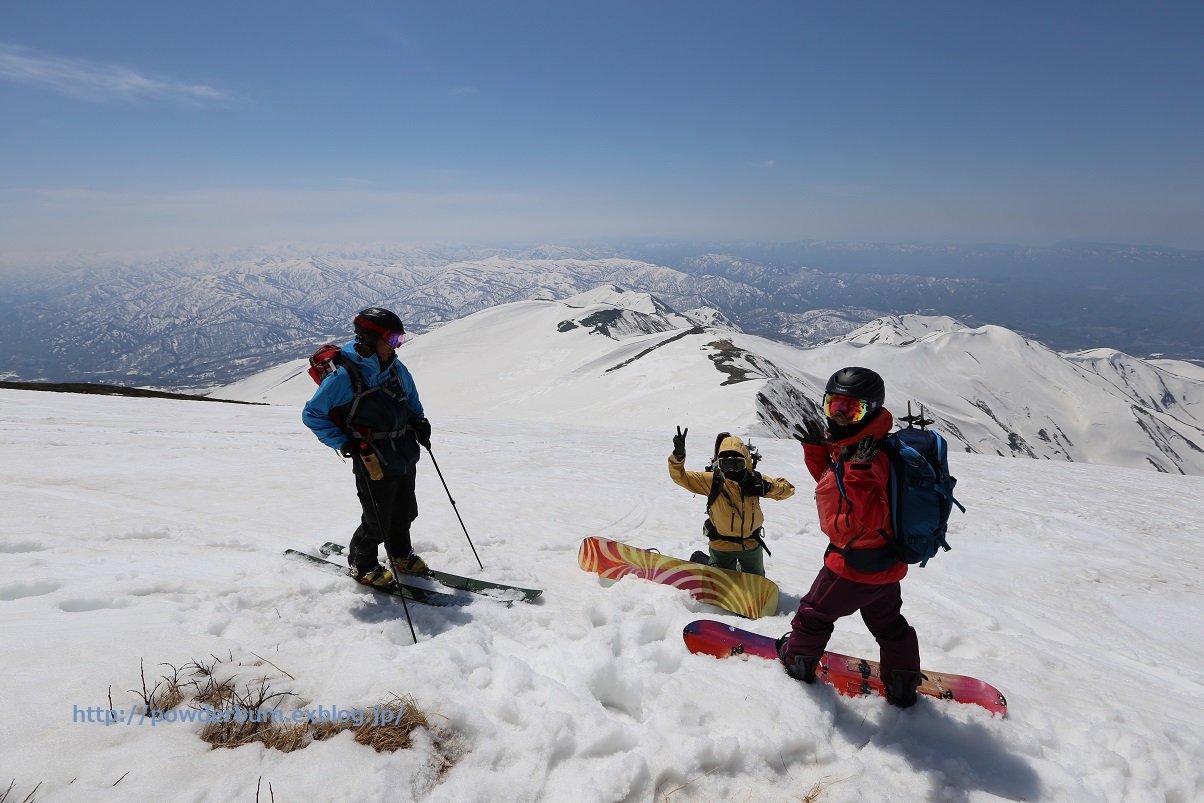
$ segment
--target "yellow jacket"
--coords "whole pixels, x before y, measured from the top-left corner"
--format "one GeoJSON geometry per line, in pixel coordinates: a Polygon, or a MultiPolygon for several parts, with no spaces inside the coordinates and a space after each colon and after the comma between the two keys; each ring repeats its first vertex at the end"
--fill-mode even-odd
{"type": "MultiPolygon", "coordinates": [[[[712,538],[709,546],[716,551],[737,551],[754,549],[760,545],[753,535],[762,525],[764,518],[760,505],[760,496],[745,496],[738,482],[725,478],[718,497],[710,508],[709,519],[716,533],[727,538],[739,538],[741,541],[712,538]]],[[[714,479],[714,472],[693,472],[684,470],[684,459],[670,454],[668,461],[669,475],[675,483],[694,493],[709,497],[714,479]]],[[[766,498],[784,500],[795,494],[795,487],[788,480],[761,475],[771,486],[766,498]]],[[[733,451],[742,454],[751,466],[751,458],[743,440],[734,436],[729,436],[720,443],[719,452],[733,451]]]]}

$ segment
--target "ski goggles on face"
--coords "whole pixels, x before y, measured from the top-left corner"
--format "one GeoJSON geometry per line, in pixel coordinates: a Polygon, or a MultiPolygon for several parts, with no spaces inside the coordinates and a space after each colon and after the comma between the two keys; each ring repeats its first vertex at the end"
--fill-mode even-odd
{"type": "Polygon", "coordinates": [[[745,470],[747,462],[744,457],[736,455],[725,455],[717,458],[716,463],[717,468],[724,474],[735,473],[739,473],[745,470]]]}
{"type": "Polygon", "coordinates": [[[390,330],[383,327],[374,322],[359,316],[353,319],[353,324],[377,333],[378,339],[383,340],[391,347],[396,349],[404,342],[405,336],[404,328],[397,330],[390,330]]]}
{"type": "Polygon", "coordinates": [[[848,396],[835,394],[825,394],[824,401],[824,413],[829,418],[842,418],[852,423],[860,422],[876,409],[877,405],[868,401],[848,396]]]}

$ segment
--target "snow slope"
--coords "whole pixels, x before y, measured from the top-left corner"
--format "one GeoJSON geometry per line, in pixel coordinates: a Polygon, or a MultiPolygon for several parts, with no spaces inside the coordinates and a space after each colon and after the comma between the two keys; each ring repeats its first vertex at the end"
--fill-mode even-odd
{"type": "Polygon", "coordinates": [[[902,345],[913,343],[928,336],[960,330],[966,327],[954,319],[947,316],[906,315],[884,317],[872,321],[836,340],[867,345],[875,343],[902,345]]]}
{"type": "MultiPolygon", "coordinates": [[[[491,307],[415,338],[404,346],[400,356],[417,378],[420,395],[431,416],[497,417],[545,422],[585,422],[618,428],[670,430],[687,414],[713,430],[740,428],[758,435],[786,437],[804,416],[815,416],[827,377],[844,365],[863,365],[879,371],[886,379],[888,408],[902,416],[910,400],[924,405],[954,448],[971,452],[1132,467],[1204,476],[1204,381],[1180,376],[1119,352],[1064,356],[1003,327],[966,328],[948,318],[922,315],[880,319],[843,338],[807,350],[737,331],[712,329],[684,319],[648,295],[605,287],[563,300],[525,301],[491,307]]],[[[294,361],[214,392],[224,398],[300,405],[314,393],[302,361],[294,361]]]]}
{"type": "Polygon", "coordinates": [[[1204,381],[1204,365],[1196,362],[1189,362],[1181,360],[1163,359],[1152,359],[1147,362],[1172,374],[1187,378],[1204,381]]]}
{"type": "MultiPolygon", "coordinates": [[[[925,667],[987,678],[1009,697],[1008,718],[992,718],[979,708],[926,700],[909,712],[795,683],[771,663],[688,655],[679,632],[693,618],[717,618],[776,637],[814,576],[824,549],[799,448],[793,440],[758,439],[766,470],[793,480],[801,492],[783,503],[766,502],[770,574],[783,590],[781,614],[749,623],[696,602],[682,592],[630,578],[608,585],[575,565],[580,538],[597,534],[683,556],[699,546],[703,502],[669,482],[665,466],[671,432],[576,423],[435,415],[434,451],[491,579],[545,588],[542,603],[509,607],[482,601],[457,611],[410,606],[419,643],[413,644],[397,601],[281,557],[281,551],[348,536],[359,514],[348,467],[303,429],[293,406],[258,407],[0,390],[0,481],[5,489],[5,523],[0,535],[0,705],[0,778],[19,802],[36,787],[36,801],[267,801],[327,801],[797,801],[816,791],[820,801],[1190,801],[1204,798],[1204,538],[1204,479],[1111,467],[957,454],[950,456],[968,514],[953,519],[952,550],[904,580],[904,611],[919,633],[925,667]],[[199,739],[200,724],[106,725],[78,722],[77,708],[133,705],[143,662],[148,679],[210,655],[294,695],[283,706],[356,708],[406,693],[458,742],[455,764],[439,777],[428,737],[397,754],[377,754],[345,734],[289,754],[255,745],[216,751],[199,739]]],[[[476,566],[438,478],[421,463],[415,546],[433,565],[468,573],[476,566]]],[[[673,417],[690,429],[688,464],[699,468],[712,432],[702,412],[679,401],[673,417]]],[[[859,619],[839,623],[832,647],[871,657],[876,647],[859,619]]],[[[452,382],[429,367],[417,376],[421,388],[452,382]]]]}

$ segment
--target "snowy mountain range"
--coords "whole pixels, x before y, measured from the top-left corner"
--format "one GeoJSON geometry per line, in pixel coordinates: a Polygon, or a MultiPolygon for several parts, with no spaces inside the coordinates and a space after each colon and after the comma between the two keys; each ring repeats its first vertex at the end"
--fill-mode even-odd
{"type": "MultiPolygon", "coordinates": [[[[631,249],[542,247],[526,249],[427,248],[374,245],[319,248],[287,246],[222,254],[192,253],[132,262],[89,262],[43,269],[32,278],[9,277],[0,289],[0,378],[53,381],[101,381],[181,390],[211,387],[244,378],[341,336],[354,312],[372,302],[390,306],[415,334],[494,305],[536,298],[565,298],[605,283],[652,294],[677,310],[709,308],[743,331],[800,346],[816,345],[885,315],[911,313],[950,315],[968,323],[994,322],[1060,348],[1118,347],[1131,353],[1200,358],[1203,334],[1184,267],[1176,264],[1175,282],[1147,282],[1145,286],[1174,292],[1174,303],[1158,303],[1155,315],[1139,311],[1152,300],[1117,286],[1124,303],[1102,298],[1096,285],[1039,293],[986,276],[941,276],[889,272],[882,249],[854,251],[885,266],[882,272],[817,270],[796,264],[794,252],[751,250],[748,257],[726,253],[644,249],[648,259],[633,258],[631,249]]],[[[936,269],[958,258],[986,260],[978,251],[912,248],[888,252],[896,259],[931,258],[936,269]]],[[[801,252],[822,259],[846,253],[817,247],[801,252]]]]}
{"type": "MultiPolygon", "coordinates": [[[[717,277],[696,277],[673,269],[628,259],[565,257],[555,248],[501,257],[435,253],[429,251],[292,256],[276,254],[232,257],[222,262],[177,260],[161,264],[117,265],[55,273],[32,283],[9,286],[0,299],[0,341],[7,355],[2,369],[7,378],[114,382],[176,388],[196,388],[225,383],[255,373],[345,333],[349,319],[370,300],[399,312],[411,332],[420,332],[490,306],[532,298],[564,298],[608,282],[652,292],[680,309],[707,307],[720,309],[769,303],[765,291],[717,277]]],[[[832,312],[825,318],[836,331],[846,330],[866,317],[832,312]]]]}
{"type": "MultiPolygon", "coordinates": [[[[1158,365],[1108,349],[1064,355],[999,326],[967,327],[949,318],[911,315],[878,319],[826,343],[808,349],[742,332],[707,308],[679,313],[652,295],[603,286],[562,300],[525,300],[492,306],[411,339],[400,354],[415,376],[424,406],[435,423],[442,416],[539,421],[670,432],[677,424],[705,434],[703,442],[720,429],[761,437],[786,438],[803,418],[821,416],[817,405],[829,374],[845,365],[864,365],[880,372],[888,385],[887,405],[898,416],[922,406],[954,448],[973,453],[1092,463],[1204,475],[1204,380],[1191,365],[1162,360],[1158,365]]],[[[222,398],[300,406],[315,390],[303,359],[290,361],[213,393],[222,398]]]]}

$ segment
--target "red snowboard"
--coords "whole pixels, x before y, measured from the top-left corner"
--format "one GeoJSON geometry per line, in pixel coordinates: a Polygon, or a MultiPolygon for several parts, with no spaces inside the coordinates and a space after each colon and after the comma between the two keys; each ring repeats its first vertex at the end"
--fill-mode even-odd
{"type": "MultiPolygon", "coordinates": [[[[714,620],[697,620],[684,627],[683,637],[690,652],[722,658],[748,655],[778,661],[774,639],[746,631],[714,620]]],[[[963,703],[977,704],[995,713],[1006,715],[1007,705],[1004,696],[994,686],[967,676],[937,673],[922,669],[923,683],[917,690],[921,694],[963,703]]],[[[877,662],[837,654],[829,651],[821,659],[816,676],[848,696],[884,695],[877,662]]]]}

